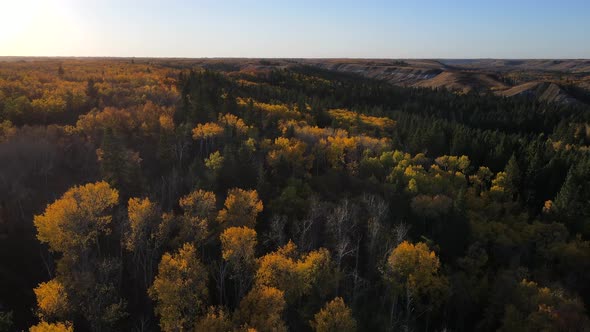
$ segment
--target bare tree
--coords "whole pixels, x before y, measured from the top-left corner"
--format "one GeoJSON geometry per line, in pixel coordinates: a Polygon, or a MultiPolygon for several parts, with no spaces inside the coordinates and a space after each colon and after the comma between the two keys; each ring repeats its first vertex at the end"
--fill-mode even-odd
{"type": "Polygon", "coordinates": [[[390,238],[386,243],[386,246],[382,257],[382,261],[386,261],[392,250],[398,246],[401,243],[407,239],[407,235],[410,229],[410,225],[406,224],[403,220],[393,226],[390,238]]]}
{"type": "Polygon", "coordinates": [[[379,196],[368,194],[364,194],[362,198],[370,218],[367,219],[367,225],[368,247],[370,253],[374,253],[377,243],[378,245],[380,234],[383,233],[384,228],[383,224],[389,213],[389,207],[386,201],[379,196]]]}
{"type": "Polygon", "coordinates": [[[293,232],[296,243],[302,251],[308,251],[314,249],[314,229],[327,214],[326,204],[320,201],[316,196],[311,196],[309,210],[307,216],[299,222],[294,223],[294,227],[293,232]]]}
{"type": "Polygon", "coordinates": [[[264,243],[271,246],[276,247],[280,247],[286,244],[286,240],[285,227],[287,223],[287,218],[283,215],[273,215],[270,221],[270,229],[265,235],[264,243]]]}
{"type": "Polygon", "coordinates": [[[348,200],[348,199],[344,199],[333,209],[331,214],[328,215],[327,222],[328,229],[334,242],[335,260],[339,270],[341,267],[342,260],[346,257],[353,254],[357,249],[357,242],[353,239],[354,231],[357,226],[357,220],[356,216],[359,208],[348,200]]]}

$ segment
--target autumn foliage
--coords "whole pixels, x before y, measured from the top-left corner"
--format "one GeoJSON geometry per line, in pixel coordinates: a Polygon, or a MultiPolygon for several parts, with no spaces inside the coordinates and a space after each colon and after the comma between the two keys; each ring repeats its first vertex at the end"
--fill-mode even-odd
{"type": "Polygon", "coordinates": [[[0,292],[0,330],[46,331],[522,331],[589,331],[587,306],[590,301],[590,202],[589,113],[586,105],[557,105],[520,98],[504,98],[474,93],[459,96],[448,91],[392,86],[388,83],[303,64],[295,60],[218,59],[43,59],[0,60],[0,242],[2,286],[0,292]]]}

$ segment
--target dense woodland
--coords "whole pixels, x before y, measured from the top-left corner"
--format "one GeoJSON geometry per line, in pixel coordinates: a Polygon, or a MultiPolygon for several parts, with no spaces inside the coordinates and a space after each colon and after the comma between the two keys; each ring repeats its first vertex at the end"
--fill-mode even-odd
{"type": "Polygon", "coordinates": [[[72,331],[590,331],[587,309],[590,299],[590,108],[584,105],[543,104],[531,99],[398,87],[379,81],[302,66],[274,66],[270,60],[247,68],[215,62],[205,66],[183,60],[111,59],[38,59],[0,62],[0,330],[72,331]]]}

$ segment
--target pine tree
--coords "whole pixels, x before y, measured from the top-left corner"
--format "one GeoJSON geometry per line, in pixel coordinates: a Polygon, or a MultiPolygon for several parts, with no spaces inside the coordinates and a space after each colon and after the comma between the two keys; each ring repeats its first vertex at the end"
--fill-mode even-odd
{"type": "Polygon", "coordinates": [[[509,189],[513,196],[514,201],[519,195],[521,183],[521,172],[514,153],[509,160],[505,168],[506,178],[509,186],[508,190],[509,189]]]}
{"type": "Polygon", "coordinates": [[[577,200],[579,191],[579,186],[575,183],[577,182],[573,167],[568,171],[568,172],[563,184],[554,201],[554,205],[557,209],[560,214],[565,215],[571,215],[575,213],[577,204],[577,200]]]}

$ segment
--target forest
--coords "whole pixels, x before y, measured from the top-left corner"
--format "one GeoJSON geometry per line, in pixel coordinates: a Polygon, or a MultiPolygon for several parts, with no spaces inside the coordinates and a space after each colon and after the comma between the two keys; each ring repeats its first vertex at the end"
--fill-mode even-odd
{"type": "Polygon", "coordinates": [[[258,60],[247,63],[182,59],[86,58],[27,58],[0,60],[0,331],[318,331],[590,331],[587,308],[590,298],[590,106],[583,103],[570,104],[548,103],[522,96],[507,98],[484,92],[456,93],[442,89],[400,87],[374,79],[301,64],[258,60]]]}

